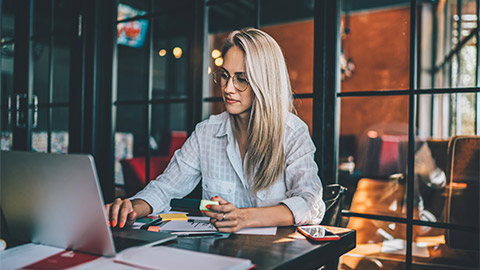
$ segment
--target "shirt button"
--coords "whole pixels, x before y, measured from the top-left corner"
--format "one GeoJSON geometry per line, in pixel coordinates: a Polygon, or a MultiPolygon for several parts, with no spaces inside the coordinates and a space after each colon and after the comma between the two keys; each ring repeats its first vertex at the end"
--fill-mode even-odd
{"type": "Polygon", "coordinates": [[[207,189],[208,187],[208,185],[206,184],[204,184],[204,188],[207,189]]]}
{"type": "Polygon", "coordinates": [[[228,194],[229,194],[233,191],[231,189],[228,189],[228,194]]]}

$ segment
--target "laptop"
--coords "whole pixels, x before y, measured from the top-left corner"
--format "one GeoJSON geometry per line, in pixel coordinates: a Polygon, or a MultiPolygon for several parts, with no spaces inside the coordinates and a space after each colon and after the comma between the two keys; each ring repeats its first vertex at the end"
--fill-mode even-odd
{"type": "Polygon", "coordinates": [[[112,231],[108,225],[104,204],[100,191],[93,157],[89,155],[39,153],[16,151],[0,151],[0,192],[1,204],[9,236],[15,239],[99,255],[106,256],[113,256],[121,250],[131,246],[159,244],[176,238],[176,236],[166,233],[127,228],[112,231]]]}

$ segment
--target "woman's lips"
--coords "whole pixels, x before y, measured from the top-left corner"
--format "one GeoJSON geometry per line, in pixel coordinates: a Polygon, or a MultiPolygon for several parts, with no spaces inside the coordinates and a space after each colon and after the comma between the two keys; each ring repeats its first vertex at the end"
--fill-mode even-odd
{"type": "Polygon", "coordinates": [[[239,102],[238,100],[231,99],[227,97],[225,97],[225,102],[229,104],[233,104],[239,102]]]}

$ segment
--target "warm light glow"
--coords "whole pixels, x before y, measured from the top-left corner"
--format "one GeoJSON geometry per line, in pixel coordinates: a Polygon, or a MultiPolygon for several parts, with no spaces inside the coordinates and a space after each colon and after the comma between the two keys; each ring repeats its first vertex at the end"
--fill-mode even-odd
{"type": "Polygon", "coordinates": [[[162,57],[166,55],[167,51],[165,49],[161,49],[158,54],[160,54],[158,55],[162,57]]]}
{"type": "Polygon", "coordinates": [[[210,74],[212,70],[211,67],[207,67],[209,68],[207,70],[208,74],[210,74]]]}
{"type": "Polygon", "coordinates": [[[216,59],[221,56],[221,52],[217,49],[213,49],[215,50],[212,50],[211,54],[212,58],[216,59]]]}
{"type": "Polygon", "coordinates": [[[449,185],[451,185],[452,189],[466,189],[467,187],[467,183],[461,183],[453,182],[449,185]]]}
{"type": "Polygon", "coordinates": [[[370,138],[377,138],[378,136],[378,132],[371,130],[372,131],[368,131],[367,136],[370,138]]]}
{"type": "Polygon", "coordinates": [[[220,58],[215,59],[215,65],[220,67],[221,66],[223,65],[223,58],[222,57],[218,57],[220,58]]]}
{"type": "Polygon", "coordinates": [[[177,59],[181,57],[182,55],[182,49],[179,47],[175,47],[173,50],[173,54],[177,59]]]}

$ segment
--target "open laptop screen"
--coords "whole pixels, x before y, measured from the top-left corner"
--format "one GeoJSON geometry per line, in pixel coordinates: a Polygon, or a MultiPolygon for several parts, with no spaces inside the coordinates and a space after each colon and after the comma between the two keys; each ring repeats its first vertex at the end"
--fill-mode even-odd
{"type": "Polygon", "coordinates": [[[104,203],[100,194],[93,158],[89,155],[84,155],[36,153],[15,151],[1,151],[0,156],[1,168],[0,189],[1,206],[6,220],[9,234],[15,238],[36,243],[109,256],[113,256],[115,251],[111,234],[105,216],[104,203]]]}

